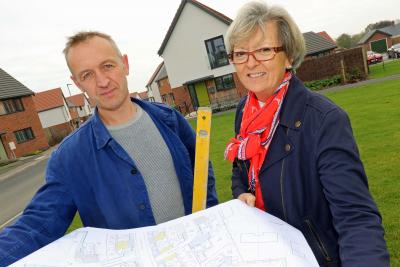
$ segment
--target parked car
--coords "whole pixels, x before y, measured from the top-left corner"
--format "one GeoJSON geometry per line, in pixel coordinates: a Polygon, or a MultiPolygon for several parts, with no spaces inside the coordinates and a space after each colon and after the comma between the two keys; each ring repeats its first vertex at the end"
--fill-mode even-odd
{"type": "Polygon", "coordinates": [[[400,58],[400,43],[398,44],[392,45],[387,51],[388,57],[391,58],[400,58]]]}
{"type": "Polygon", "coordinates": [[[371,51],[367,51],[367,63],[370,64],[381,62],[383,61],[383,56],[381,54],[371,51]]]}

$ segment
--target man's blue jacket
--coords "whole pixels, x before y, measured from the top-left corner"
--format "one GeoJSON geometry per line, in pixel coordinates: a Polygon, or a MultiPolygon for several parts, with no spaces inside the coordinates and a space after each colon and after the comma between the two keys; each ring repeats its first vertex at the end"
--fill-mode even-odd
{"type": "MultiPolygon", "coordinates": [[[[389,256],[384,238],[381,218],[375,203],[369,193],[367,179],[358,151],[347,114],[336,105],[323,96],[306,89],[300,80],[294,75],[290,83],[281,111],[280,121],[259,174],[262,194],[267,212],[280,218],[302,231],[321,266],[372,266],[376,267],[389,266],[389,256]]],[[[248,192],[248,177],[249,161],[236,161],[233,166],[232,188],[235,199],[242,193],[248,192]]],[[[235,122],[236,135],[240,128],[245,98],[238,105],[235,122]]]]}
{"type": "MultiPolygon", "coordinates": [[[[46,183],[37,193],[16,223],[0,233],[0,266],[5,266],[17,260],[64,235],[77,210],[84,226],[114,229],[126,229],[154,225],[155,223],[144,181],[134,162],[125,151],[109,134],[97,112],[83,125],[63,141],[52,155],[46,170],[46,183]]],[[[171,153],[177,175],[179,179],[186,214],[190,214],[192,209],[193,175],[195,152],[195,133],[185,119],[176,111],[162,104],[144,102],[136,99],[131,99],[137,104],[141,106],[151,117],[165,141],[171,153]]],[[[215,187],[215,180],[211,165],[210,164],[208,182],[207,208],[218,203],[215,187]]]]}

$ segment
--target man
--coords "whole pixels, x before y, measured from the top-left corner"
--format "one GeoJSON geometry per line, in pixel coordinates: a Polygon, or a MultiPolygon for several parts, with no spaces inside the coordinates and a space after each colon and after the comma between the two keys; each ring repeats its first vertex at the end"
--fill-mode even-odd
{"type": "MultiPolygon", "coordinates": [[[[191,213],[193,186],[193,172],[195,149],[195,135],[189,124],[179,113],[165,105],[145,102],[135,99],[130,99],[127,82],[129,67],[127,55],[122,55],[110,36],[97,32],[81,32],[69,38],[64,53],[73,80],[80,90],[96,101],[97,107],[93,116],[83,125],[62,142],[49,160],[46,173],[46,183],[38,192],[15,224],[0,233],[0,266],[7,265],[64,235],[77,210],[84,225],[112,229],[122,229],[148,226],[164,222],[191,213]]],[[[210,166],[208,184],[207,207],[217,204],[214,175],[210,166]]]]}

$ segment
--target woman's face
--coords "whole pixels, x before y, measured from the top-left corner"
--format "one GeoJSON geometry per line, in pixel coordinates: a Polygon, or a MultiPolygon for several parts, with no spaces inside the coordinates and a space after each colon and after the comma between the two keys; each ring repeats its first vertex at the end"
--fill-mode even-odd
{"type": "MultiPolygon", "coordinates": [[[[241,64],[235,64],[237,74],[244,87],[250,91],[254,92],[257,97],[260,101],[265,101],[268,97],[272,95],[282,81],[287,68],[291,66],[290,61],[287,57],[285,52],[281,51],[276,53],[272,59],[267,61],[259,61],[255,59],[253,55],[249,55],[248,61],[241,64]]],[[[256,50],[261,48],[272,47],[279,47],[283,44],[279,41],[278,34],[277,23],[273,21],[265,23],[265,37],[260,29],[259,29],[247,40],[239,44],[234,46],[233,52],[247,52],[256,50]]]]}

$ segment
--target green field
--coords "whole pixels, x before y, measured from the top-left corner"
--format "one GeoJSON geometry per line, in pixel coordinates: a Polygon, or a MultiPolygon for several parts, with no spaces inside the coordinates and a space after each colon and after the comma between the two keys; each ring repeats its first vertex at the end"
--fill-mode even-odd
{"type": "MultiPolygon", "coordinates": [[[[369,182],[370,189],[381,212],[386,233],[385,237],[391,254],[391,266],[400,266],[400,173],[398,169],[400,165],[400,87],[400,79],[352,88],[338,92],[333,92],[326,95],[345,110],[349,114],[362,159],[364,163],[369,182]]],[[[234,112],[227,112],[214,115],[212,119],[211,142],[210,157],[214,165],[214,169],[217,180],[217,192],[221,202],[231,199],[230,180],[231,166],[228,162],[223,160],[223,154],[226,144],[233,135],[233,128],[234,112]]],[[[78,216],[69,230],[74,229],[81,226],[78,216]]],[[[379,74],[380,69],[376,69],[371,75],[379,74]]],[[[189,122],[194,126],[195,120],[189,122]]],[[[379,64],[372,67],[379,68],[379,64]]]]}
{"type": "Polygon", "coordinates": [[[395,75],[396,74],[400,74],[400,59],[393,59],[395,60],[390,60],[383,63],[374,64],[369,66],[370,73],[369,75],[369,79],[379,78],[387,76],[395,75]]]}

